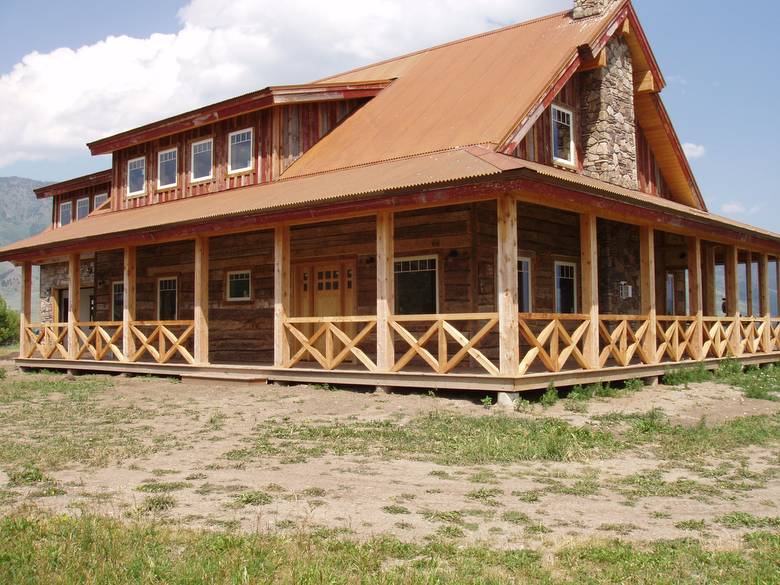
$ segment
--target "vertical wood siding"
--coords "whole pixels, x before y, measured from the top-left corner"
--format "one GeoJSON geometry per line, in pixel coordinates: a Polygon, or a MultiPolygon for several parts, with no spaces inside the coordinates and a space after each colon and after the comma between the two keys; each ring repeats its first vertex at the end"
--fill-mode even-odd
{"type": "Polygon", "coordinates": [[[653,152],[646,138],[644,131],[638,123],[637,125],[637,167],[640,190],[648,194],[660,196],[664,198],[669,198],[669,190],[653,152]]]}
{"type": "Polygon", "coordinates": [[[111,195],[111,184],[105,183],[76,191],[59,195],[53,196],[53,227],[59,226],[59,210],[60,204],[71,200],[73,217],[75,220],[76,214],[76,201],[85,197],[89,197],[90,203],[90,214],[94,209],[94,196],[103,193],[111,195]]]}

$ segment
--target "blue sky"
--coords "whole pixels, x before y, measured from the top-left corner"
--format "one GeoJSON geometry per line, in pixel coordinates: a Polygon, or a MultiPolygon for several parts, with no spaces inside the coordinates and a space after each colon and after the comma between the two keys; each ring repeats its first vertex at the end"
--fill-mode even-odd
{"type": "MultiPolygon", "coordinates": [[[[278,83],[301,82],[384,57],[568,7],[570,0],[386,0],[382,3],[354,0],[334,0],[326,5],[305,0],[290,0],[283,4],[266,0],[137,0],[130,2],[3,0],[0,4],[0,140],[17,148],[0,153],[0,176],[17,175],[46,180],[59,180],[108,167],[109,160],[90,157],[84,143],[98,137],[246,91],[278,83]],[[36,51],[38,58],[24,57],[36,51]]],[[[691,163],[711,211],[780,232],[780,165],[775,161],[780,127],[774,104],[780,79],[774,67],[780,52],[775,5],[763,0],[732,3],[697,0],[635,0],[635,5],[668,83],[663,95],[682,142],[691,143],[691,163]]]]}

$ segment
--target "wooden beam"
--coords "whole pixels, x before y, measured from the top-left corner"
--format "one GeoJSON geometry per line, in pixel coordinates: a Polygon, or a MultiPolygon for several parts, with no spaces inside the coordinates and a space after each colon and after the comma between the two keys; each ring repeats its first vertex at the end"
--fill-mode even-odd
{"type": "Polygon", "coordinates": [[[635,93],[639,94],[642,93],[653,93],[657,91],[657,86],[652,71],[646,70],[648,71],[636,71],[633,76],[635,93]]]}
{"type": "Polygon", "coordinates": [[[392,212],[383,211],[377,214],[376,219],[376,282],[377,304],[377,366],[379,371],[388,372],[392,370],[395,360],[393,334],[390,322],[394,310],[395,300],[394,273],[394,216],[392,212]]]}
{"type": "Polygon", "coordinates": [[[79,320],[80,292],[80,257],[79,253],[69,254],[68,273],[68,342],[68,355],[69,359],[76,359],[78,344],[78,336],[76,332],[76,325],[79,320]]]}
{"type": "Polygon", "coordinates": [[[289,315],[290,301],[290,252],[290,230],[288,224],[275,227],[274,238],[274,365],[281,368],[290,360],[290,344],[286,333],[285,322],[289,315]]]}
{"type": "Polygon", "coordinates": [[[604,47],[595,57],[588,59],[582,59],[579,69],[579,72],[585,72],[603,68],[607,66],[607,47],[604,47]]]}
{"type": "Polygon", "coordinates": [[[136,318],[136,276],[137,268],[136,259],[137,255],[135,246],[128,246],[123,249],[123,353],[126,359],[130,359],[135,353],[135,347],[134,338],[130,329],[130,325],[136,318]]]}
{"type": "Polygon", "coordinates": [[[500,374],[506,376],[518,376],[520,365],[519,328],[518,255],[518,232],[517,203],[514,197],[505,194],[497,200],[497,234],[498,260],[497,271],[500,359],[500,374]]]}
{"type": "Polygon", "coordinates": [[[738,249],[734,246],[726,246],[725,268],[726,276],[726,297],[727,315],[733,317],[735,321],[731,336],[730,343],[733,355],[737,357],[742,354],[741,347],[741,328],[739,322],[740,315],[739,310],[738,262],[738,249]]]}
{"type": "Polygon", "coordinates": [[[32,264],[29,262],[23,262],[21,268],[21,292],[20,331],[20,356],[27,358],[29,351],[29,340],[27,334],[27,327],[30,323],[31,318],[32,296],[32,264]]]}
{"type": "Polygon", "coordinates": [[[200,365],[209,364],[209,239],[205,237],[197,237],[195,241],[194,282],[194,353],[195,363],[200,365]]]}
{"type": "Polygon", "coordinates": [[[657,320],[656,287],[655,240],[655,229],[643,225],[640,229],[640,263],[641,313],[648,316],[649,326],[649,332],[645,335],[643,346],[647,355],[652,356],[654,361],[657,354],[657,320]]]}
{"type": "Polygon", "coordinates": [[[771,339],[771,308],[769,290],[768,274],[769,268],[769,260],[767,254],[763,253],[759,255],[759,307],[760,315],[764,321],[761,339],[761,347],[763,351],[769,351],[771,339]]]}
{"type": "Polygon", "coordinates": [[[599,316],[598,263],[597,226],[597,217],[591,213],[580,214],[581,272],[583,314],[589,314],[590,324],[584,338],[584,348],[583,355],[590,368],[595,369],[599,367],[599,316]]]}
{"type": "Polygon", "coordinates": [[[703,359],[702,351],[703,347],[703,301],[702,268],[701,241],[698,237],[686,237],[687,248],[688,274],[690,309],[690,314],[696,318],[695,331],[691,339],[691,348],[697,359],[703,359]]]}

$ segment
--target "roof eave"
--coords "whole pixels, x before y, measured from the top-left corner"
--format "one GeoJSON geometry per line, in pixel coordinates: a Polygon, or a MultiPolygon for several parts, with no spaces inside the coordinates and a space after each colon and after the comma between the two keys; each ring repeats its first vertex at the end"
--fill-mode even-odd
{"type": "Polygon", "coordinates": [[[33,190],[37,199],[42,199],[104,184],[110,183],[112,179],[112,169],[106,169],[106,170],[70,179],[57,183],[50,184],[33,190]]]}

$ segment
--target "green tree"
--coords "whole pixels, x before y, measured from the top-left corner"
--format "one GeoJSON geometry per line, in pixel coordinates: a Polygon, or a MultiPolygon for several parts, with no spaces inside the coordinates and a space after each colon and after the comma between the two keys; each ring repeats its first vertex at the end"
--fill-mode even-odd
{"type": "Polygon", "coordinates": [[[20,319],[19,314],[8,307],[6,301],[0,296],[0,346],[14,343],[19,341],[19,331],[20,319]]]}

